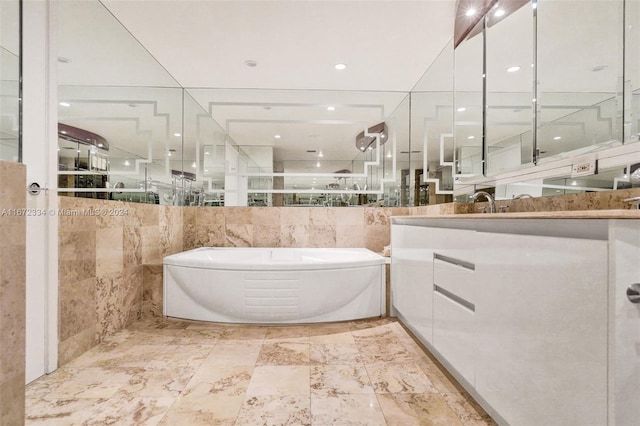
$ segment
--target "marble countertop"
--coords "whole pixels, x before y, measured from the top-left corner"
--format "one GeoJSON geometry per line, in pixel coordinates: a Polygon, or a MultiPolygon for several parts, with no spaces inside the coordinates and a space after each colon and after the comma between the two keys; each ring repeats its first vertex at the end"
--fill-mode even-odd
{"type": "Polygon", "coordinates": [[[529,212],[517,212],[495,213],[491,214],[485,213],[437,215],[392,216],[394,217],[406,219],[414,218],[419,219],[640,219],[640,210],[636,209],[632,210],[628,209],[620,209],[616,210],[592,210],[570,211],[551,211],[529,212]]]}

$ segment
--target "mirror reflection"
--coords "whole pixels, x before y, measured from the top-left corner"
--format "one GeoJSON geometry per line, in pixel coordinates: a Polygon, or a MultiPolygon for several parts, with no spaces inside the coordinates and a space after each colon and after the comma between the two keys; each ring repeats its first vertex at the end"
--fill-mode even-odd
{"type": "Polygon", "coordinates": [[[455,165],[455,174],[459,177],[481,176],[486,174],[484,158],[484,109],[483,105],[484,95],[484,29],[485,21],[483,18],[470,33],[467,39],[456,47],[454,57],[454,90],[455,110],[454,115],[455,165]]]}
{"type": "Polygon", "coordinates": [[[486,41],[486,127],[485,134],[487,149],[487,173],[492,174],[515,169],[533,162],[533,133],[534,63],[533,40],[534,18],[530,2],[516,1],[505,4],[499,3],[487,14],[486,41]]]}
{"type": "Polygon", "coordinates": [[[619,84],[622,73],[622,21],[623,1],[598,1],[592,2],[545,0],[537,3],[537,56],[538,104],[537,155],[542,160],[588,152],[607,146],[615,146],[622,142],[620,113],[622,109],[619,84]],[[567,25],[567,18],[571,16],[571,24],[567,25]]]}
{"type": "Polygon", "coordinates": [[[19,141],[19,29],[19,0],[2,0],[0,4],[0,160],[16,162],[21,161],[19,141]]]}
{"type": "MultiPolygon", "coordinates": [[[[570,181],[572,159],[603,149],[613,149],[638,141],[640,130],[640,25],[640,8],[638,0],[585,2],[549,0],[520,0],[496,5],[455,50],[449,42],[411,91],[291,90],[183,88],[98,1],[59,3],[59,185],[61,194],[174,205],[217,206],[243,205],[252,206],[354,206],[361,205],[416,206],[449,201],[453,192],[496,185],[496,198],[508,198],[516,194],[498,181],[504,176],[530,175],[532,170],[548,170],[533,182],[527,178],[529,195],[543,196],[566,180],[567,191],[624,185],[624,174],[637,161],[605,160],[604,169],[615,169],[616,176],[601,172],[589,182],[570,181]],[[572,17],[572,26],[566,26],[567,15],[572,17]],[[95,22],[90,29],[83,22],[95,22]]],[[[6,113],[11,107],[3,96],[2,157],[16,158],[17,134],[6,113]]],[[[13,90],[5,66],[13,60],[6,47],[3,24],[3,92],[13,90]]],[[[2,2],[3,18],[13,2],[2,2]]]]}

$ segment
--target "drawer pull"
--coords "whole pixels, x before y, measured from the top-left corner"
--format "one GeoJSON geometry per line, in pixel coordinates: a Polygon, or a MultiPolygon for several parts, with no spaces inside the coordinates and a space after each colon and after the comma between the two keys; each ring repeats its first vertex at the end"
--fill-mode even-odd
{"type": "Polygon", "coordinates": [[[433,257],[434,255],[434,260],[438,260],[455,265],[461,267],[471,270],[475,270],[475,264],[474,264],[470,262],[443,255],[434,252],[433,257]]]}
{"type": "Polygon", "coordinates": [[[475,312],[475,305],[459,296],[458,296],[439,286],[434,284],[434,291],[439,293],[445,297],[458,304],[468,309],[473,312],[475,312]]]}

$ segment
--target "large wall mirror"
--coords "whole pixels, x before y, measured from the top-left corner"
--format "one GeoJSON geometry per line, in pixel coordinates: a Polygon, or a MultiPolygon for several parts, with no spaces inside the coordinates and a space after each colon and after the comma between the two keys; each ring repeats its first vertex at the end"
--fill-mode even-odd
{"type": "Polygon", "coordinates": [[[478,188],[490,189],[498,199],[509,199],[523,193],[535,196],[618,189],[637,185],[636,177],[640,155],[633,143],[638,141],[638,82],[640,33],[637,24],[640,20],[639,2],[635,0],[568,1],[564,0],[527,0],[508,2],[494,2],[481,21],[455,49],[456,108],[455,138],[457,169],[468,173],[460,175],[455,189],[456,199],[464,201],[478,188]],[[485,145],[476,156],[481,156],[464,167],[462,151],[469,150],[469,135],[464,134],[468,126],[478,122],[482,112],[485,121],[481,129],[485,145]],[[459,115],[468,113],[469,100],[463,97],[470,92],[480,93],[479,68],[484,70],[486,77],[483,96],[475,101],[477,111],[473,120],[462,120],[459,115]]]}
{"type": "MultiPolygon", "coordinates": [[[[59,50],[59,191],[65,195],[176,205],[213,206],[360,206],[364,205],[415,206],[465,199],[478,188],[493,188],[497,198],[510,198],[523,191],[537,197],[565,191],[620,188],[634,184],[640,133],[640,11],[640,0],[600,0],[587,2],[559,0],[516,0],[508,2],[483,1],[487,13],[473,22],[454,49],[453,37],[410,91],[291,90],[183,88],[99,1],[57,2],[59,50]],[[576,177],[572,170],[575,162],[599,160],[598,172],[576,177]]],[[[16,12],[12,1],[2,2],[2,93],[17,91],[15,41],[4,17],[16,12]]],[[[11,119],[18,95],[2,98],[2,158],[17,159],[17,127],[11,119]]]]}
{"type": "Polygon", "coordinates": [[[217,89],[182,88],[100,2],[58,2],[59,32],[59,106],[58,113],[59,191],[63,195],[177,205],[214,206],[278,206],[301,205],[313,206],[408,205],[413,202],[413,186],[404,177],[410,175],[412,151],[409,144],[410,92],[217,89]]]}
{"type": "Polygon", "coordinates": [[[20,0],[1,0],[0,5],[0,160],[17,162],[21,161],[19,135],[19,95],[20,65],[20,0]]]}

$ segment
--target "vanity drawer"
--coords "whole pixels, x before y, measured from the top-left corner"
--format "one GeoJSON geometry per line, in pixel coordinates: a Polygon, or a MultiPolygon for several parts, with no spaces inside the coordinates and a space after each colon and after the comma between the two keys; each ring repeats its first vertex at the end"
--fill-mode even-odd
{"type": "Polygon", "coordinates": [[[436,349],[457,371],[463,377],[473,386],[475,381],[475,353],[476,347],[474,339],[475,333],[474,306],[464,306],[454,299],[444,290],[437,287],[434,293],[434,309],[433,344],[436,349]]]}
{"type": "Polygon", "coordinates": [[[433,263],[434,267],[433,278],[434,285],[438,286],[470,302],[474,303],[476,298],[475,290],[477,287],[475,269],[475,264],[460,257],[456,257],[454,253],[449,253],[435,252],[433,256],[434,258],[433,263]]]}

